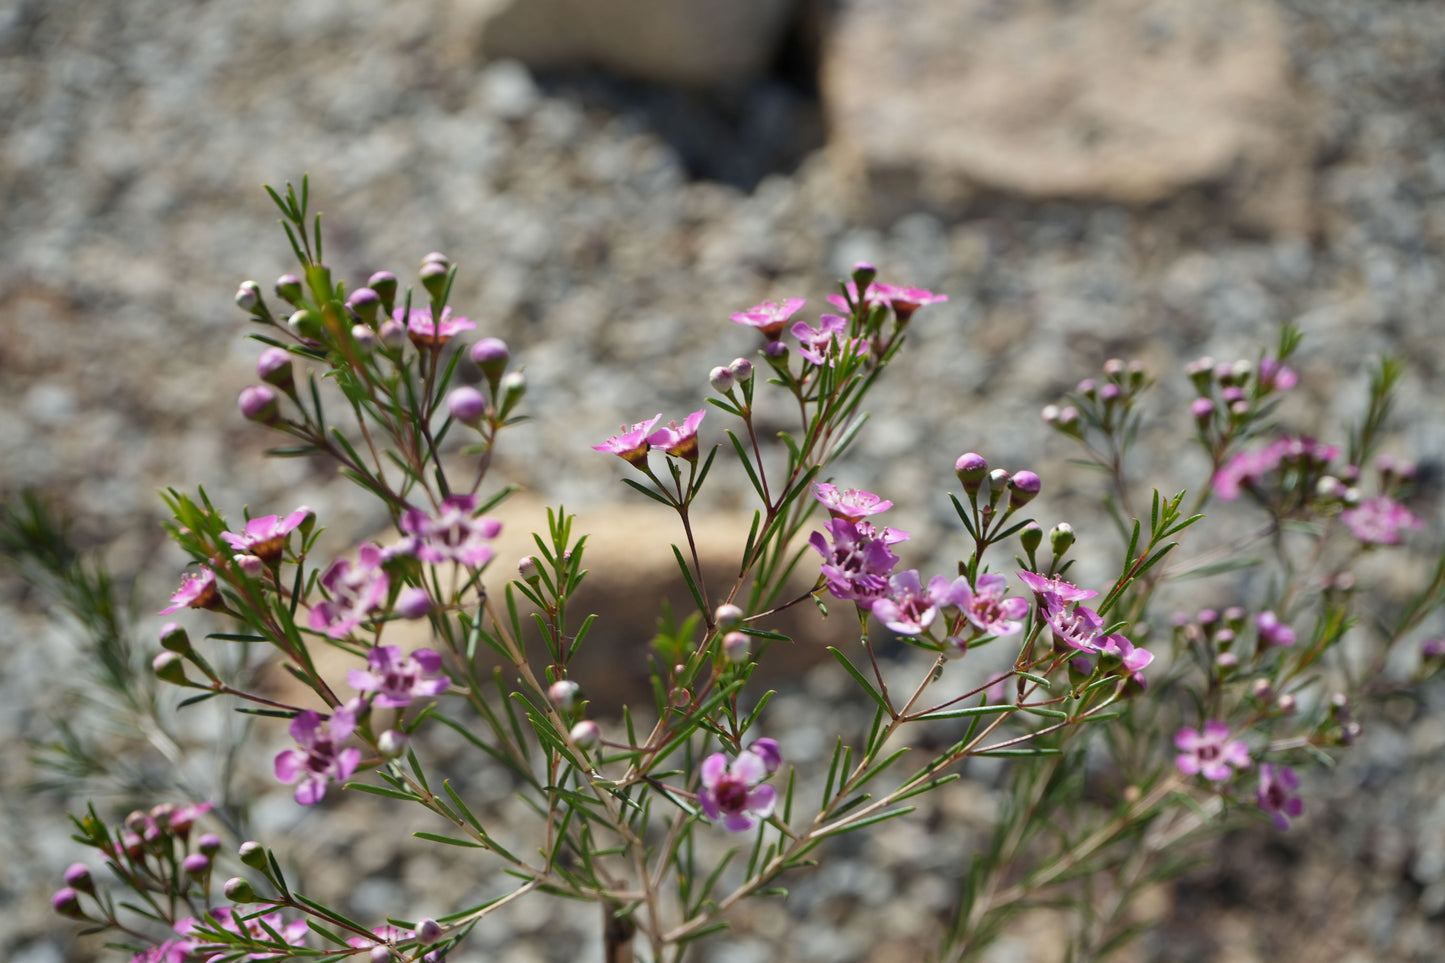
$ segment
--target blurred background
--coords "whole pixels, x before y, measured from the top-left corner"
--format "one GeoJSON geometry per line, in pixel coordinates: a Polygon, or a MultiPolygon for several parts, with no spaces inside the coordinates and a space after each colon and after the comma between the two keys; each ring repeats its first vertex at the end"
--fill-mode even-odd
{"type": "MultiPolygon", "coordinates": [[[[1110,357],[1140,358],[1161,380],[1137,469],[1160,487],[1205,464],[1188,450],[1182,363],[1200,355],[1253,358],[1291,320],[1307,334],[1289,417],[1296,430],[1331,437],[1362,402],[1372,357],[1398,353],[1410,365],[1389,448],[1437,473],[1444,446],[1441,253],[1445,243],[1445,5],[1433,0],[784,0],[0,0],[0,494],[35,488],[73,520],[76,542],[105,560],[147,614],[163,606],[185,561],[165,542],[157,489],[202,485],[228,513],[315,507],[340,547],[383,527],[324,463],[262,459],[272,440],[234,410],[258,354],[231,299],[240,280],[270,281],[293,266],[262,184],[311,177],[312,208],[323,212],[328,264],[352,285],[385,267],[407,282],[424,254],[440,249],[462,266],[452,302],[526,366],[532,422],[507,441],[497,472],[548,501],[615,519],[628,503],[587,446],[661,408],[671,419],[699,406],[709,368],[756,349],[755,336],[726,317],[765,298],[822,297],[856,260],[951,299],[924,312],[841,479],[893,498],[923,557],[956,558],[944,490],[962,450],[1044,476],[1040,516],[1110,539],[1108,523],[1069,514],[1097,491],[1062,464],[1070,453],[1037,413],[1110,357]]],[[[1309,816],[1288,834],[1246,830],[1140,909],[1156,927],[1131,950],[1134,959],[1241,961],[1273,959],[1440,960],[1445,938],[1445,692],[1433,688],[1418,707],[1373,720],[1339,771],[1310,782],[1309,816]]],[[[761,903],[706,960],[908,960],[925,949],[993,802],[981,777],[910,829],[845,851],[785,906],[761,903]]],[[[0,956],[18,963],[92,959],[47,906],[62,869],[81,855],[59,813],[77,799],[34,788],[33,744],[55,739],[55,716],[77,712],[62,680],[85,669],[72,631],[47,621],[35,591],[10,571],[0,588],[0,956]]],[[[341,864],[328,884],[378,908],[405,892],[456,899],[438,865],[375,851],[363,808],[306,823],[316,855],[341,864]]],[[[479,939],[468,960],[601,959],[593,917],[551,919],[545,903],[479,939]]],[[[1008,937],[992,960],[1058,959],[1059,929],[1044,925],[1008,937]]],[[[806,727],[808,703],[840,694],[833,676],[809,672],[779,714],[806,727]]],[[[280,832],[298,819],[284,789],[264,799],[256,825],[280,832]]],[[[714,476],[714,509],[721,517],[742,503],[743,479],[714,476]]],[[[160,620],[145,614],[135,627],[146,649],[160,620]]],[[[266,751],[256,752],[257,787],[265,786],[266,751]]],[[[1420,569],[1402,555],[1402,586],[1420,569]]],[[[1439,507],[1414,506],[1438,527],[1439,507]]]]}

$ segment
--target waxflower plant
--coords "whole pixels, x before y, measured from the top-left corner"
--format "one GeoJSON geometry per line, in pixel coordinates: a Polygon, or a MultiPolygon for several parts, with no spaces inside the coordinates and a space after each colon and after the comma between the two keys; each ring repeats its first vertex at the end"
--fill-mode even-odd
{"type": "MultiPolygon", "coordinates": [[[[587,542],[565,510],[552,511],[533,556],[497,559],[495,509],[511,491],[489,478],[493,451],[518,424],[527,381],[506,347],[448,304],[457,267],[439,252],[425,256],[413,288],[383,270],[352,289],[332,276],[303,187],[272,193],[300,266],[266,293],[248,280],[235,295],[263,349],[239,414],[287,439],[274,456],[324,456],[391,516],[394,532],[341,557],[316,557],[324,519],[307,507],[229,521],[204,493],[167,492],[175,541],[194,559],[162,613],[222,624],[199,646],[178,621],[163,628],[155,678],[193,693],[181,704],[227,699],[282,748],[270,774],[304,807],[332,807],[357,792],[428,811],[440,831],[415,832],[510,888],[478,905],[437,906],[431,919],[358,919],[307,896],[268,846],[223,832],[207,801],[162,804],[111,822],[91,807],[74,824],[116,883],[101,887],[86,863],[69,869],[54,909],[111,935],[132,961],[319,959],[440,960],[492,914],[523,898],[567,897],[601,905],[607,959],[679,960],[745,899],[787,897],[782,884],[828,856],[827,840],[910,814],[915,798],[953,783],[967,759],[1006,758],[995,832],[958,876],[955,914],[938,935],[937,959],[972,959],[1017,914],[1038,903],[1076,908],[1075,954],[1100,959],[1137,932],[1129,898],[1177,869],[1172,850],[1252,818],[1284,829],[1309,809],[1299,769],[1355,741],[1385,654],[1430,626],[1445,594],[1445,558],[1426,588],[1391,619],[1374,610],[1352,562],[1410,538],[1424,524],[1410,509],[1414,468],[1377,454],[1399,368],[1382,365],[1364,418],[1340,448],[1283,431],[1274,408],[1299,379],[1288,364],[1299,335],[1287,326],[1274,353],[1246,363],[1192,362],[1185,373],[1197,393],[1186,414],[1203,455],[1199,486],[1139,502],[1127,454],[1146,418],[1150,373],[1117,359],[1043,414],[1109,480],[1100,502],[1120,529],[1122,554],[1092,532],[1093,518],[1045,526],[1028,514],[1045,482],[1030,468],[1002,469],[974,451],[953,460],[956,566],[939,573],[908,566],[911,533],[887,524],[898,493],[851,488],[832,468],[866,422],[864,399],[901,350],[918,311],[945,296],[880,281],[872,265],[859,264],[815,320],[801,297],[759,304],[730,318],[758,336],[757,353],[711,368],[705,405],[678,418],[645,417],[593,446],[634,492],[668,506],[679,517],[674,556],[693,611],[664,616],[650,651],[617,654],[651,663],[654,701],[596,719],[572,663],[594,620],[575,611],[587,542]],[[752,675],[782,636],[773,617],[797,605],[816,607],[830,634],[853,637],[828,648],[873,720],[861,730],[828,733],[833,750],[817,773],[795,769],[752,675]],[[708,477],[726,464],[757,498],[731,580],[705,577],[691,515],[708,477]],[[531,810],[530,825],[507,824],[427,755],[427,731],[441,725],[461,735],[488,779],[505,780],[531,810]],[[1248,499],[1259,516],[1252,530],[1214,535],[1267,546],[1273,556],[1211,564],[1210,548],[1176,562],[1180,540],[1206,531],[1209,502],[1248,499]],[[1208,570],[1228,607],[1158,613],[1155,594],[1175,576],[1208,570]],[[262,688],[225,653],[262,646],[306,691],[305,701],[262,688]],[[1085,535],[1118,574],[1087,584],[1072,571],[1085,535]],[[1366,672],[1338,658],[1342,639],[1368,626],[1376,643],[1366,672]],[[392,630],[398,621],[425,624],[430,641],[409,650],[392,630]],[[329,647],[350,663],[339,675],[316,656],[329,647]],[[797,424],[765,436],[778,411],[797,413],[797,424]],[[337,395],[350,415],[345,429],[326,413],[337,395]],[[515,564],[515,575],[498,588],[493,567],[515,564]]],[[[1422,676],[1445,662],[1445,642],[1423,641],[1422,676]]]]}

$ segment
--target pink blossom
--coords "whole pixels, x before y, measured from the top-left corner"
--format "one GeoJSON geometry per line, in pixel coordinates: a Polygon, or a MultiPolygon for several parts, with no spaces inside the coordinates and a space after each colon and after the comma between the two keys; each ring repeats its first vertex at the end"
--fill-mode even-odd
{"type": "Polygon", "coordinates": [[[166,940],[158,945],[150,947],[132,956],[130,963],[184,963],[190,957],[191,943],[183,940],[166,940]]]}
{"type": "Polygon", "coordinates": [[[592,446],[593,450],[616,454],[635,466],[645,463],[650,449],[649,437],[655,424],[662,418],[660,413],[651,419],[634,424],[628,429],[625,425],[619,434],[611,437],[601,445],[592,446]]]}
{"type": "Polygon", "coordinates": [[[1200,731],[1189,727],[1182,728],[1174,735],[1174,744],[1180,752],[1175,761],[1176,767],[1186,775],[1203,775],[1206,779],[1217,782],[1228,779],[1234,770],[1248,768],[1251,763],[1248,748],[1242,740],[1230,739],[1230,726],[1216,720],[1207,720],[1200,731]]]}
{"type": "Polygon", "coordinates": [[[878,495],[863,490],[853,489],[840,490],[830,483],[815,483],[815,497],[833,517],[846,519],[853,522],[857,522],[868,516],[880,513],[892,507],[893,502],[881,499],[878,495]]]}
{"type": "Polygon", "coordinates": [[[1019,577],[1042,601],[1047,610],[1061,609],[1066,603],[1081,601],[1095,597],[1098,593],[1091,590],[1082,589],[1066,581],[1059,576],[1046,577],[1029,571],[1019,571],[1019,577]]]}
{"type": "MultiPolygon", "coordinates": [[[[277,942],[268,929],[281,937],[281,941],[290,946],[304,946],[310,928],[304,918],[285,923],[281,911],[243,916],[227,905],[211,909],[208,913],[219,929],[257,941],[273,944],[277,942]]],[[[207,942],[204,932],[199,932],[200,922],[193,918],[186,918],[175,923],[175,930],[192,939],[183,946],[198,960],[233,959],[234,945],[229,943],[207,942]]],[[[277,950],[252,953],[239,958],[248,961],[276,960],[290,958],[290,954],[277,950]]]]}
{"type": "Polygon", "coordinates": [[[210,608],[219,604],[220,598],[215,575],[210,568],[202,566],[197,572],[186,574],[179,589],[172,595],[169,606],[157,614],[170,614],[182,608],[210,608]]]}
{"type": "Polygon", "coordinates": [[[1257,801],[1261,809],[1270,816],[1277,827],[1282,830],[1289,828],[1289,819],[1300,817],[1304,810],[1303,801],[1293,792],[1299,787],[1299,779],[1294,770],[1286,766],[1277,767],[1269,763],[1262,763],[1260,767],[1257,801]]]}
{"type": "Polygon", "coordinates": [[[385,708],[405,708],[414,699],[437,695],[446,690],[450,680],[438,674],[442,671],[441,655],[429,649],[419,649],[405,656],[398,646],[389,645],[372,648],[366,656],[370,671],[354,669],[348,673],[348,683],[360,692],[375,692],[374,705],[385,708]]]}
{"type": "Polygon", "coordinates": [[[393,320],[405,324],[408,338],[419,348],[425,346],[439,348],[463,331],[475,329],[476,324],[463,317],[452,318],[450,307],[443,307],[439,321],[434,320],[430,307],[411,308],[409,315],[404,307],[397,307],[393,313],[393,320]]]}
{"type": "Polygon", "coordinates": [[[221,537],[236,551],[257,556],[268,565],[273,565],[280,560],[286,545],[287,535],[314,513],[310,508],[302,506],[281,520],[276,514],[250,519],[241,533],[223,532],[221,537]]]}
{"type": "Polygon", "coordinates": [[[1103,633],[1104,623],[1096,611],[1080,605],[1075,605],[1071,613],[1066,614],[1062,605],[1046,609],[1045,615],[1055,640],[1080,651],[1095,653],[1103,651],[1103,633]]]}
{"type": "Polygon", "coordinates": [[[705,409],[689,414],[680,428],[675,422],[670,422],[668,427],[657,430],[649,435],[647,441],[652,448],[664,450],[668,454],[695,462],[698,455],[698,444],[697,435],[698,429],[706,413],[705,409]]]}
{"type": "Polygon", "coordinates": [[[1259,384],[1264,391],[1283,390],[1290,390],[1298,384],[1298,376],[1293,370],[1276,359],[1270,358],[1263,358],[1259,366],[1259,384]]]}
{"type": "Polygon", "coordinates": [[[1148,650],[1134,646],[1130,640],[1119,634],[1106,635],[1098,650],[1104,657],[1118,661],[1122,669],[1122,674],[1127,675],[1142,688],[1146,687],[1146,681],[1141,671],[1153,662],[1154,656],[1148,650]]]}
{"type": "Polygon", "coordinates": [[[329,599],[311,607],[309,617],[310,627],[334,639],[344,638],[359,626],[374,609],[386,599],[389,589],[389,576],[382,568],[382,550],[374,544],[369,543],[360,547],[356,564],[344,558],[335,560],[321,577],[320,583],[329,595],[329,599]]]}
{"type": "Polygon", "coordinates": [[[815,365],[832,367],[841,356],[848,355],[858,357],[866,353],[868,349],[867,342],[860,339],[844,339],[843,335],[847,327],[846,319],[836,315],[825,314],[820,317],[818,328],[814,329],[802,320],[792,325],[791,332],[800,341],[799,354],[815,365]]]}
{"type": "Polygon", "coordinates": [[[878,620],[899,634],[915,636],[924,632],[936,618],[940,607],[949,597],[951,588],[947,580],[936,576],[925,590],[916,570],[908,570],[890,577],[888,595],[873,602],[871,611],[878,620]]]}
{"type": "MultiPolygon", "coordinates": [[[[850,280],[845,283],[846,298],[843,294],[831,294],[826,298],[830,303],[840,310],[852,313],[853,305],[861,303],[855,281],[850,280]]],[[[870,309],[875,305],[888,303],[887,295],[893,286],[876,283],[869,283],[864,290],[861,302],[865,309],[870,309]]]]}
{"type": "Polygon", "coordinates": [[[1364,501],[1356,507],[1343,511],[1340,517],[1355,537],[1363,542],[1377,544],[1399,544],[1401,530],[1406,529],[1416,530],[1422,527],[1423,522],[1402,505],[1387,496],[1379,495],[1364,501]]]}
{"type": "Polygon", "coordinates": [[[295,799],[301,805],[311,805],[320,802],[330,780],[344,781],[352,775],[361,758],[360,750],[356,748],[339,749],[355,728],[355,718],[349,709],[339,707],[325,723],[315,710],[305,710],[294,717],[289,731],[300,747],[281,751],[273,761],[276,779],[287,784],[296,784],[295,799]]]}
{"type": "Polygon", "coordinates": [[[826,527],[832,538],[832,543],[820,532],[813,532],[809,542],[823,557],[821,569],[829,591],[835,598],[853,601],[866,610],[887,593],[889,586],[888,576],[899,560],[887,547],[889,543],[885,537],[880,537],[867,522],[854,523],[842,518],[829,520],[826,527]]]}
{"type": "Polygon", "coordinates": [[[477,495],[455,494],[444,498],[436,517],[417,509],[407,509],[400,521],[401,531],[414,537],[414,555],[424,561],[434,563],[454,561],[471,568],[482,568],[495,554],[489,543],[500,531],[501,523],[495,519],[472,516],[478,502],[477,495]]]}
{"type": "Polygon", "coordinates": [[[730,765],[724,753],[714,753],[704,760],[701,767],[702,789],[699,794],[699,802],[708,817],[733,832],[748,831],[773,812],[777,797],[776,790],[771,785],[760,785],[775,769],[781,758],[775,741],[762,752],[755,751],[764,740],[759,740],[752,748],[740,752],[730,765]]]}
{"type": "Polygon", "coordinates": [[[1315,469],[1322,469],[1339,454],[1338,446],[1326,445],[1306,437],[1286,437],[1275,440],[1260,448],[1240,451],[1215,473],[1211,483],[1216,493],[1222,500],[1234,500],[1245,487],[1256,487],[1262,484],[1265,475],[1286,463],[1302,465],[1315,469]]]}
{"type": "Polygon", "coordinates": [[[948,301],[947,295],[936,294],[921,288],[896,286],[889,284],[870,285],[870,289],[876,290],[879,299],[888,302],[892,307],[900,322],[906,322],[920,307],[948,301]]]}
{"type": "Polygon", "coordinates": [[[965,617],[978,631],[991,636],[1008,636],[1020,630],[1023,619],[1029,611],[1029,603],[1021,597],[1004,597],[1007,590],[1007,577],[1001,574],[991,573],[977,576],[976,586],[970,586],[964,578],[958,581],[952,600],[962,611],[965,617]]]}
{"type": "Polygon", "coordinates": [[[781,305],[773,302],[764,302],[745,311],[731,315],[731,321],[757,328],[766,340],[771,341],[776,340],[788,319],[806,304],[806,300],[801,298],[788,298],[781,305]]]}

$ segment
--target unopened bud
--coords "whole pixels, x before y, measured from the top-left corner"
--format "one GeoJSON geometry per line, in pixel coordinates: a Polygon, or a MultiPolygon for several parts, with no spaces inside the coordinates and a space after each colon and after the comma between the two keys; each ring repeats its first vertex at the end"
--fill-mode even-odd
{"type": "Polygon", "coordinates": [[[180,654],[184,654],[192,650],[192,646],[185,628],[178,623],[170,622],[162,626],[159,640],[162,648],[180,654]]]}
{"type": "Polygon", "coordinates": [[[408,736],[396,729],[386,729],[379,735],[377,743],[378,751],[383,758],[390,759],[397,759],[406,752],[409,742],[408,736]]]}
{"type": "Polygon", "coordinates": [[[764,346],[763,352],[766,357],[773,360],[782,360],[786,359],[789,353],[789,349],[785,342],[779,341],[773,341],[764,346]]]}
{"type": "Polygon", "coordinates": [[[234,555],[233,560],[244,574],[252,578],[258,578],[262,576],[266,569],[264,561],[256,555],[243,553],[234,555]]]}
{"type": "Polygon", "coordinates": [[[554,682],[548,689],[548,697],[562,713],[570,713],[575,708],[581,689],[576,682],[564,679],[554,682]]]}
{"type": "Polygon", "coordinates": [[[419,277],[424,287],[433,298],[440,299],[444,294],[450,270],[445,263],[434,261],[423,264],[420,270],[419,277]]]}
{"type": "Polygon", "coordinates": [[[1104,363],[1103,368],[1105,375],[1111,378],[1118,378],[1124,374],[1127,370],[1127,365],[1122,359],[1116,358],[1111,358],[1104,363]]]}
{"type": "Polygon", "coordinates": [[[474,426],[478,424],[485,413],[487,406],[485,397],[475,388],[468,386],[462,386],[454,389],[449,393],[446,400],[449,412],[454,419],[474,426]]]}
{"type": "Polygon", "coordinates": [[[381,324],[377,331],[377,336],[383,348],[394,352],[400,350],[407,342],[406,326],[397,320],[389,319],[381,324]]]}
{"type": "Polygon", "coordinates": [[[734,665],[740,665],[746,662],[750,655],[751,648],[749,636],[741,632],[734,631],[722,636],[722,648],[724,656],[728,662],[734,665]]]}
{"type": "Polygon", "coordinates": [[[302,300],[303,292],[301,280],[294,274],[284,274],[275,281],[274,290],[278,297],[287,302],[294,305],[302,300]]]}
{"type": "Polygon", "coordinates": [[[753,376],[753,366],[750,360],[744,357],[740,357],[735,359],[730,363],[729,368],[739,384],[744,384],[750,381],[753,376]]]}
{"type": "Polygon", "coordinates": [[[497,383],[504,373],[510,359],[510,351],[505,342],[494,337],[480,339],[471,349],[470,354],[471,359],[481,370],[494,390],[497,383]]]}
{"type": "Polygon", "coordinates": [[[1252,697],[1261,702],[1267,703],[1271,701],[1274,694],[1274,688],[1272,683],[1269,679],[1261,677],[1254,680],[1252,684],[1251,691],[1252,697]]]}
{"type": "Polygon", "coordinates": [[[155,656],[152,665],[154,674],[163,681],[182,686],[188,685],[184,664],[180,656],[172,651],[163,651],[155,656]]]}
{"type": "Polygon", "coordinates": [[[369,287],[361,287],[352,292],[346,300],[346,306],[352,310],[362,321],[369,325],[374,322],[381,304],[381,298],[377,291],[369,287]]]}
{"type": "Polygon", "coordinates": [[[395,958],[390,948],[384,944],[377,944],[370,949],[369,958],[372,963],[391,963],[395,958]]]}
{"type": "Polygon", "coordinates": [[[392,312],[394,300],[398,285],[397,278],[389,271],[377,271],[368,279],[367,287],[375,291],[381,301],[382,308],[388,313],[392,312]]]}
{"type": "Polygon", "coordinates": [[[220,850],[222,844],[220,839],[215,833],[206,833],[197,838],[197,846],[199,851],[207,855],[213,855],[220,850]]]}
{"type": "Polygon", "coordinates": [[[742,624],[745,614],[739,606],[729,603],[724,603],[716,608],[714,615],[714,621],[718,628],[725,631],[729,631],[735,629],[742,624]]]}
{"type": "Polygon", "coordinates": [[[1041,489],[1041,481],[1037,474],[1028,470],[1021,470],[1011,476],[1008,483],[1010,491],[1010,508],[1016,508],[1021,507],[1036,497],[1041,489]]]}
{"type": "Polygon", "coordinates": [[[774,738],[765,737],[755,740],[747,749],[763,761],[766,771],[770,775],[776,772],[781,765],[782,759],[779,743],[774,738]]]}
{"type": "Polygon", "coordinates": [[[1090,399],[1095,398],[1098,388],[1097,383],[1093,378],[1088,378],[1080,381],[1076,387],[1076,393],[1090,399]]]}
{"type": "Polygon", "coordinates": [[[53,910],[58,914],[65,917],[75,919],[83,919],[88,918],[80,904],[79,895],[76,890],[70,887],[63,887],[55,892],[51,901],[53,910]]]}
{"type": "Polygon", "coordinates": [[[257,373],[260,380],[285,390],[293,384],[293,363],[291,354],[283,348],[272,346],[263,350],[258,357],[257,366],[257,373]]]}
{"type": "Polygon", "coordinates": [[[324,329],[318,317],[312,312],[306,309],[297,309],[287,320],[288,327],[297,337],[305,340],[319,343],[324,336],[324,329]]]}
{"type": "Polygon", "coordinates": [[[438,942],[442,936],[442,928],[434,919],[424,918],[417,922],[415,933],[417,941],[425,946],[438,942]]]}
{"type": "Polygon", "coordinates": [[[259,285],[255,281],[247,280],[240,285],[235,296],[235,303],[243,310],[250,312],[254,311],[261,301],[259,285]]]}
{"type": "Polygon", "coordinates": [[[991,494],[995,496],[999,495],[1009,487],[1010,478],[1010,474],[1006,469],[998,468],[989,472],[988,479],[988,483],[991,494]]]}
{"type": "Polygon", "coordinates": [[[1278,697],[1275,704],[1278,710],[1285,715],[1293,715],[1297,710],[1297,699],[1293,694],[1285,693],[1278,697]]]}
{"type": "Polygon", "coordinates": [[[736,378],[730,368],[722,366],[712,368],[709,374],[709,382],[712,388],[723,395],[732,390],[736,384],[736,378]]]}
{"type": "Polygon", "coordinates": [[[955,465],[955,471],[965,491],[971,494],[977,492],[981,487],[983,480],[988,477],[988,462],[980,455],[969,451],[958,458],[955,465]]]}
{"type": "Polygon", "coordinates": [[[851,275],[856,290],[861,298],[877,275],[876,267],[870,263],[860,261],[854,265],[851,275]]]}
{"type": "Polygon", "coordinates": [[[591,720],[582,720],[573,726],[570,731],[570,737],[573,743],[583,750],[589,749],[595,745],[600,737],[600,728],[596,722],[591,720]]]}
{"type": "Polygon", "coordinates": [[[1122,391],[1121,387],[1115,383],[1111,382],[1106,384],[1100,389],[1099,396],[1106,404],[1111,404],[1117,401],[1121,397],[1122,391]]]}
{"type": "Polygon", "coordinates": [[[412,586],[403,588],[397,597],[396,606],[396,612],[402,617],[408,619],[418,619],[426,616],[432,610],[432,603],[431,598],[426,589],[412,586]]]}
{"type": "Polygon", "coordinates": [[[201,879],[208,875],[212,866],[212,861],[207,855],[198,852],[189,854],[182,862],[182,868],[185,873],[195,879],[201,879]]]}
{"type": "Polygon", "coordinates": [[[255,902],[256,898],[253,887],[247,879],[239,877],[234,877],[227,880],[223,887],[223,894],[234,903],[243,904],[255,902]]]}
{"type": "Polygon", "coordinates": [[[438,251],[432,251],[423,257],[422,261],[422,265],[433,263],[440,264],[445,267],[449,267],[451,264],[450,259],[444,254],[438,251]]]}
{"type": "Polygon", "coordinates": [[[518,562],[518,571],[521,578],[530,584],[535,584],[540,580],[540,576],[537,559],[533,556],[526,556],[518,562]]]}
{"type": "Polygon", "coordinates": [[[1063,522],[1053,527],[1048,535],[1052,552],[1056,558],[1065,555],[1076,539],[1074,531],[1069,523],[1063,522]]]}
{"type": "Polygon", "coordinates": [[[1215,405],[1212,399],[1205,397],[1198,397],[1193,400],[1190,405],[1191,414],[1197,423],[1206,424],[1211,421],[1215,410],[1215,405]]]}
{"type": "Polygon", "coordinates": [[[1232,672],[1238,665],[1239,661],[1238,656],[1230,652],[1222,652],[1215,658],[1215,664],[1221,675],[1226,675],[1232,672]]]}
{"type": "Polygon", "coordinates": [[[279,401],[275,390],[267,385],[253,385],[243,389],[238,398],[238,408],[245,419],[262,424],[272,424],[279,418],[279,401]]]}
{"type": "Polygon", "coordinates": [[[498,405],[500,416],[505,418],[525,394],[527,385],[525,377],[521,371],[512,371],[503,376],[500,380],[498,389],[500,401],[498,405]]]}
{"type": "Polygon", "coordinates": [[[374,350],[377,343],[377,336],[375,331],[365,323],[359,323],[352,326],[350,333],[353,344],[362,355],[370,355],[374,350]]]}
{"type": "Polygon", "coordinates": [[[1041,544],[1043,536],[1043,530],[1037,523],[1031,521],[1020,530],[1019,535],[1020,541],[1027,555],[1032,558],[1041,544]]]}
{"type": "Polygon", "coordinates": [[[81,893],[94,895],[94,882],[89,867],[82,863],[74,863],[65,871],[64,879],[67,886],[81,893]]]}
{"type": "Polygon", "coordinates": [[[245,841],[238,847],[238,857],[243,864],[251,868],[262,871],[269,871],[268,860],[265,848],[258,841],[245,841]]]}

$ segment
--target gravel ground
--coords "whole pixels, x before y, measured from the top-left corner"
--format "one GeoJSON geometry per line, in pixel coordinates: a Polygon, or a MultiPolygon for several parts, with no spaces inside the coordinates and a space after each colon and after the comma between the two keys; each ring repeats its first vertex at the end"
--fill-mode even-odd
{"type": "MultiPolygon", "coordinates": [[[[1437,462],[1445,450],[1440,307],[1445,290],[1445,6],[1426,2],[1292,0],[1283,4],[1297,70],[1317,106],[1316,235],[1253,237],[1213,224],[1206,195],[1141,209],[996,196],[955,220],[917,213],[879,224],[834,157],[817,150],[817,109],[785,83],[759,85],[713,115],[665,93],[574,77],[536,80],[516,63],[477,64],[452,34],[443,3],[372,0],[178,4],[164,0],[19,0],[0,8],[0,488],[39,487],[80,517],[79,532],[120,572],[147,570],[137,589],[145,612],[168,593],[180,559],[159,534],[157,488],[204,484],[221,507],[313,505],[342,540],[372,532],[382,520],[353,508],[330,473],[308,462],[262,462],[266,440],[233,414],[255,356],[230,297],[239,279],[266,281],[289,267],[269,203],[255,185],[310,175],[328,228],[327,260],[351,280],[383,267],[407,273],[425,252],[440,248],[463,266],[454,301],[526,363],[534,424],[516,434],[499,471],[573,508],[615,500],[587,446],[622,422],[696,403],[708,369],[754,347],[726,315],[768,297],[819,295],[857,259],[951,297],[917,324],[906,373],[878,390],[878,414],[850,461],[849,481],[892,494],[935,488],[960,450],[982,450],[997,464],[1035,467],[1052,489],[1066,451],[1047,437],[1036,410],[1110,356],[1140,357],[1161,373],[1196,355],[1245,356],[1282,320],[1297,319],[1308,335],[1294,413],[1302,430],[1323,429],[1359,404],[1368,357],[1387,350],[1411,359],[1410,387],[1399,407],[1394,448],[1437,462]],[[742,158],[730,166],[698,164],[712,138],[742,158]],[[733,115],[775,118],[763,129],[730,122],[733,115]]],[[[1221,847],[1213,863],[1161,898],[1166,925],[1141,946],[1142,959],[1432,960],[1445,939],[1445,816],[1440,691],[1430,692],[1434,712],[1382,719],[1336,774],[1315,784],[1310,820],[1286,838],[1250,833],[1221,847]]],[[[44,905],[59,870],[76,856],[54,798],[28,796],[27,740],[45,736],[55,679],[76,666],[62,634],[44,625],[15,583],[0,583],[0,789],[3,793],[0,955],[27,963],[88,958],[44,905]]],[[[898,959],[948,896],[922,868],[959,865],[975,830],[939,837],[915,826],[892,829],[833,862],[784,910],[760,907],[717,961],[898,959]]],[[[596,959],[591,913],[550,920],[548,907],[511,916],[463,959],[596,959]],[[548,945],[518,939],[547,929],[548,945]]],[[[365,807],[333,823],[302,822],[318,852],[350,856],[364,875],[352,899],[375,910],[394,901],[395,854],[366,854],[365,807]]],[[[1140,468],[1164,476],[1180,459],[1183,414],[1149,427],[1140,468]]],[[[808,699],[837,694],[836,678],[821,670],[775,704],[777,718],[805,727],[808,699]]],[[[407,861],[399,884],[422,899],[438,890],[436,864],[407,861]]],[[[282,795],[261,804],[257,825],[276,829],[297,819],[282,795]]],[[[946,804],[962,815],[986,810],[988,786],[974,785],[946,804]]],[[[1063,483],[1040,513],[1064,518],[1078,502],[1063,483]]],[[[915,529],[943,517],[919,499],[901,521],[915,529]]],[[[1031,959],[1029,945],[1014,941],[996,959],[1031,959]]],[[[738,498],[738,483],[719,479],[719,504],[738,498]]]]}

